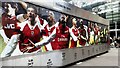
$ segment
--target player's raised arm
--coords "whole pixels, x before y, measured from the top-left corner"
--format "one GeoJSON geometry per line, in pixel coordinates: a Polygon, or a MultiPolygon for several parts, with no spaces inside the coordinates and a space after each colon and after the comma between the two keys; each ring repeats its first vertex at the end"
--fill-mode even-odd
{"type": "Polygon", "coordinates": [[[75,41],[79,40],[77,38],[72,31],[73,30],[69,28],[69,30],[70,34],[74,41],[75,41]]]}
{"type": "Polygon", "coordinates": [[[48,44],[50,42],[55,38],[56,34],[56,29],[54,29],[54,30],[50,36],[37,43],[35,43],[35,47],[40,47],[40,46],[48,44]]]}

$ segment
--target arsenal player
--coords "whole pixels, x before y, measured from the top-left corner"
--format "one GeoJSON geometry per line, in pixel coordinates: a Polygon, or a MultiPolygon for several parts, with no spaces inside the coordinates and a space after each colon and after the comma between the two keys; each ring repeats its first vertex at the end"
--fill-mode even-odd
{"type": "MultiPolygon", "coordinates": [[[[77,38],[79,34],[79,32],[76,26],[78,26],[76,24],[77,22],[75,18],[73,18],[72,21],[73,27],[72,25],[72,29],[71,27],[72,31],[77,38]]],[[[74,41],[70,36],[70,39],[69,48],[73,48],[77,46],[77,41],[74,41]]]]}
{"type": "Polygon", "coordinates": [[[95,23],[94,31],[95,35],[95,44],[98,44],[98,39],[99,41],[98,34],[99,28],[98,30],[98,25],[95,23]]]}
{"type": "MultiPolygon", "coordinates": [[[[85,46],[89,46],[89,42],[88,41],[89,37],[88,33],[89,34],[88,28],[87,25],[83,25],[86,32],[86,42],[85,46]]],[[[83,23],[84,23],[84,22],[83,21],[83,23]]]]}
{"type": "MultiPolygon", "coordinates": [[[[0,29],[0,33],[4,40],[4,42],[6,42],[7,43],[9,39],[10,39],[13,34],[14,31],[18,29],[17,27],[16,27],[18,22],[15,15],[16,8],[12,8],[15,6],[10,6],[12,5],[6,2],[5,1],[2,5],[2,7],[4,11],[2,15],[2,29],[0,29]]],[[[15,4],[14,2],[13,4],[15,4]]]]}
{"type": "Polygon", "coordinates": [[[43,27],[41,25],[42,22],[47,22],[45,20],[43,21],[40,20],[40,21],[37,20],[36,22],[35,18],[37,17],[37,11],[35,7],[30,7],[27,9],[27,13],[29,16],[27,21],[26,19],[26,21],[19,24],[18,27],[20,27],[20,30],[16,32],[16,34],[12,36],[9,42],[6,46],[2,53],[1,52],[1,57],[4,57],[11,56],[11,55],[15,49],[19,49],[20,54],[27,53],[29,53],[37,51],[39,48],[40,47],[36,48],[31,48],[34,47],[34,43],[35,43],[39,42],[41,37],[42,37],[42,31],[43,27]],[[17,45],[19,42],[19,46],[17,45]]]}
{"type": "Polygon", "coordinates": [[[89,44],[93,45],[94,43],[94,34],[95,36],[94,32],[94,28],[93,23],[90,23],[90,28],[89,26],[90,30],[90,39],[89,44]]]}
{"type": "MultiPolygon", "coordinates": [[[[48,24],[44,27],[44,31],[45,33],[43,35],[43,39],[45,39],[50,36],[53,31],[57,26],[58,28],[58,21],[56,24],[54,13],[51,11],[49,11],[48,14],[48,19],[47,17],[48,24]]],[[[52,45],[54,45],[54,43],[55,39],[54,38],[51,42],[44,46],[42,46],[46,48],[42,49],[43,51],[45,49],[47,51],[52,51],[53,49],[52,50],[52,45]]]]}
{"type": "Polygon", "coordinates": [[[80,47],[85,46],[87,40],[86,35],[86,29],[85,31],[84,27],[82,20],[81,23],[79,31],[80,32],[79,37],[79,43],[80,47]]]}
{"type": "Polygon", "coordinates": [[[87,42],[89,43],[90,41],[90,37],[91,25],[90,27],[91,22],[88,22],[88,29],[87,30],[88,34],[88,38],[87,42]]]}

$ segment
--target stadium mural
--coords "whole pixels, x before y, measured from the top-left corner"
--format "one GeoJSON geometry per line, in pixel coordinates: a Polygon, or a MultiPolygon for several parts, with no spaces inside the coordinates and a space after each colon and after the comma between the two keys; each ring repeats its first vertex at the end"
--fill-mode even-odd
{"type": "Polygon", "coordinates": [[[0,28],[0,49],[1,57],[7,57],[11,56],[20,55],[31,53],[45,52],[50,51],[58,50],[67,48],[84,47],[88,46],[92,46],[108,42],[108,31],[107,26],[95,22],[71,15],[64,13],[55,11],[39,6],[30,3],[20,2],[2,2],[2,12],[3,10],[2,17],[2,21],[0,24],[2,25],[0,28]]]}

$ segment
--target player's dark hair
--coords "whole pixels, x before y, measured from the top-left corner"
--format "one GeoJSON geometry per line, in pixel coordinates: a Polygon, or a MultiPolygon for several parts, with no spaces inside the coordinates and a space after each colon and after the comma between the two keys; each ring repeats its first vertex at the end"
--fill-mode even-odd
{"type": "Polygon", "coordinates": [[[33,6],[29,6],[28,8],[27,6],[27,10],[29,8],[33,8],[36,14],[37,14],[37,8],[33,6]]]}

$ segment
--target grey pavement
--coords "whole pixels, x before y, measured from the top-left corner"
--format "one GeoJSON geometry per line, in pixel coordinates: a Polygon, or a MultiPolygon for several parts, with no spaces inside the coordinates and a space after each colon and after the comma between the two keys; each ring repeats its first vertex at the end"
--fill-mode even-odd
{"type": "MultiPolygon", "coordinates": [[[[104,68],[105,67],[105,68],[118,68],[118,51],[120,51],[118,48],[111,48],[108,53],[103,54],[90,59],[86,60],[82,62],[79,62],[74,65],[73,65],[67,68],[72,68],[74,66],[74,67],[81,67],[81,68],[92,68],[93,66],[94,68],[98,68],[102,66],[102,68],[104,68]],[[94,66],[95,66],[95,67],[94,66]],[[105,66],[106,66],[106,67],[105,66]],[[113,67],[112,66],[113,66],[113,67]]],[[[120,59],[119,59],[120,62],[120,59]]]]}

